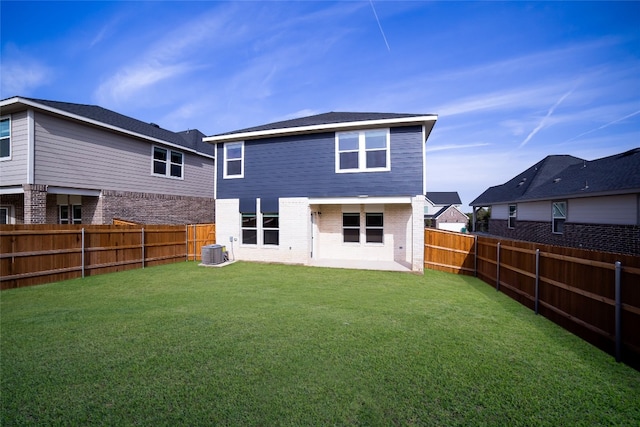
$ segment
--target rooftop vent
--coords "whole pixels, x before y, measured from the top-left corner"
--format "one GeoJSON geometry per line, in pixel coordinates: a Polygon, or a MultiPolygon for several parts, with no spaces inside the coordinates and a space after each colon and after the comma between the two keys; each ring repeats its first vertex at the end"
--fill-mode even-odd
{"type": "Polygon", "coordinates": [[[557,183],[561,181],[561,178],[555,178],[553,181],[553,183],[557,183]]]}
{"type": "Polygon", "coordinates": [[[150,125],[157,128],[161,128],[160,127],[158,124],[151,122],[150,125]]]}

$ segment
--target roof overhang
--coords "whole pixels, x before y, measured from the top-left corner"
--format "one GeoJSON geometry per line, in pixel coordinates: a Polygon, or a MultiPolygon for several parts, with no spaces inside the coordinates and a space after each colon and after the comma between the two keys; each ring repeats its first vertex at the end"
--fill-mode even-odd
{"type": "Polygon", "coordinates": [[[244,132],[212,136],[203,138],[203,142],[217,143],[241,141],[271,137],[278,137],[314,133],[342,131],[356,130],[360,129],[420,125],[425,126],[428,136],[437,119],[438,115],[425,115],[423,116],[418,116],[399,118],[345,122],[332,123],[316,125],[294,127],[244,132]]]}
{"type": "Polygon", "coordinates": [[[0,115],[9,114],[21,111],[28,108],[32,108],[47,112],[74,120],[86,123],[95,126],[100,127],[141,139],[186,151],[198,154],[198,155],[214,159],[215,156],[199,152],[195,150],[157,138],[152,137],[115,126],[92,119],[52,107],[27,99],[20,97],[14,97],[0,101],[0,115]]]}
{"type": "Polygon", "coordinates": [[[574,199],[594,197],[615,196],[633,194],[640,194],[640,188],[633,189],[626,189],[611,191],[590,192],[566,194],[567,195],[557,195],[545,197],[511,200],[496,201],[476,202],[471,202],[468,206],[475,207],[487,207],[495,205],[514,204],[555,200],[574,199]]]}
{"type": "Polygon", "coordinates": [[[329,197],[309,198],[309,205],[343,205],[376,204],[412,204],[412,196],[374,196],[360,195],[362,196],[350,197],[329,197]]]}

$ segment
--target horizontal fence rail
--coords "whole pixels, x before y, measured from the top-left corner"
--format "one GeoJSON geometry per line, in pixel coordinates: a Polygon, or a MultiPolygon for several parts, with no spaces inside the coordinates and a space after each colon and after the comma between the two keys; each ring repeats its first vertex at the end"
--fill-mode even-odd
{"type": "Polygon", "coordinates": [[[623,360],[640,368],[640,257],[494,238],[426,229],[425,234],[425,268],[476,276],[512,298],[614,356],[618,361],[623,360]]]}
{"type": "Polygon", "coordinates": [[[62,225],[0,225],[0,289],[6,289],[48,283],[56,281],[181,261],[192,259],[199,259],[202,246],[206,244],[215,243],[215,224],[200,224],[196,225],[62,225]]]}

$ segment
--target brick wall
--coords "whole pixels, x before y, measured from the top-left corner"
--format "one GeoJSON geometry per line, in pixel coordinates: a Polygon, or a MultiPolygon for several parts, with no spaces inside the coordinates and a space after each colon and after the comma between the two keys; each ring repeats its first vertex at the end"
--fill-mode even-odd
{"type": "Polygon", "coordinates": [[[488,233],[495,235],[517,240],[522,240],[546,244],[579,248],[593,250],[634,255],[640,255],[640,226],[626,225],[591,224],[580,224],[564,222],[564,234],[553,234],[551,228],[551,222],[517,221],[513,229],[508,229],[506,220],[490,219],[488,233]]]}
{"type": "Polygon", "coordinates": [[[109,224],[116,218],[146,224],[178,224],[201,223],[215,223],[215,204],[212,198],[143,193],[112,191],[104,190],[101,197],[102,213],[102,223],[109,224]]]}
{"type": "Polygon", "coordinates": [[[23,185],[24,195],[24,224],[45,224],[47,219],[47,185],[29,184],[23,185]]]}

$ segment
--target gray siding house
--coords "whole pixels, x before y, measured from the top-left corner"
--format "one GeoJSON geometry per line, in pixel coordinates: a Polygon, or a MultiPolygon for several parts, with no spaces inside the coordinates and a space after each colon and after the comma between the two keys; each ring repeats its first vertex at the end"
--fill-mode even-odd
{"type": "Polygon", "coordinates": [[[451,231],[460,232],[467,227],[468,218],[460,209],[462,204],[461,200],[457,192],[435,192],[431,191],[426,193],[425,200],[425,207],[424,211],[425,227],[433,227],[439,229],[451,231]]]}
{"type": "Polygon", "coordinates": [[[212,146],[202,142],[203,134],[196,130],[177,133],[96,106],[18,97],[0,100],[0,222],[24,224],[52,223],[111,224],[114,218],[149,224],[168,224],[214,222],[214,182],[215,154],[212,146]]]}
{"type": "Polygon", "coordinates": [[[203,140],[215,145],[219,161],[216,166],[216,237],[218,242],[227,242],[232,256],[238,259],[272,262],[358,267],[367,262],[377,267],[418,271],[423,271],[423,220],[425,181],[425,143],[437,119],[436,115],[331,112],[302,118],[269,124],[208,137],[203,140]]]}
{"type": "Polygon", "coordinates": [[[567,155],[548,156],[504,184],[489,188],[470,204],[473,208],[475,225],[475,213],[482,207],[492,208],[488,232],[493,235],[541,243],[636,255],[640,255],[640,147],[626,152],[590,161],[567,155]]]}

